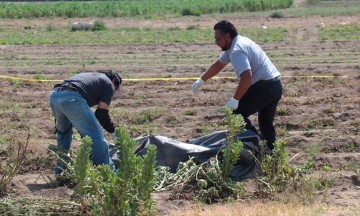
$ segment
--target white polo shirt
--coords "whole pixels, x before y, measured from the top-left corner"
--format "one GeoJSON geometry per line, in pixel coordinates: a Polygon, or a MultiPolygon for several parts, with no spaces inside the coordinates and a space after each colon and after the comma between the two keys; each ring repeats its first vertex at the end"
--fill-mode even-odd
{"type": "Polygon", "coordinates": [[[280,76],[280,73],[270,60],[264,51],[255,42],[248,38],[239,35],[234,38],[230,48],[222,53],[219,58],[219,61],[225,64],[231,63],[238,77],[244,72],[249,69],[253,70],[252,71],[252,78],[251,85],[261,80],[269,80],[278,76],[280,76]]]}

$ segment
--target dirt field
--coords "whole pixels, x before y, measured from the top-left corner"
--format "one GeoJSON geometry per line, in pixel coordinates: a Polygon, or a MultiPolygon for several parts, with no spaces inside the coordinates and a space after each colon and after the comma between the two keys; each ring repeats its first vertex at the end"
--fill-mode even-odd
{"type": "MultiPolygon", "coordinates": [[[[336,205],[351,206],[359,204],[360,196],[360,180],[356,172],[360,163],[360,41],[319,41],[318,36],[318,26],[339,25],[360,25],[360,15],[347,16],[311,17],[274,19],[262,17],[228,17],[241,31],[241,27],[284,27],[288,29],[286,39],[282,42],[260,44],[281,71],[285,91],[279,106],[275,122],[279,137],[288,143],[289,158],[296,157],[290,162],[295,165],[302,165],[308,160],[312,150],[318,148],[313,159],[315,174],[335,177],[335,185],[328,191],[327,202],[336,205]],[[319,76],[311,78],[301,76],[319,76]]],[[[219,48],[213,44],[203,43],[193,43],[189,44],[175,43],[170,44],[92,45],[67,46],[61,45],[31,46],[0,46],[0,55],[15,56],[18,60],[17,67],[8,67],[5,60],[0,60],[0,75],[30,78],[39,73],[43,74],[47,79],[63,79],[69,76],[71,71],[78,70],[112,69],[120,71],[125,79],[164,77],[171,78],[198,77],[216,58],[220,52],[219,48]],[[94,60],[95,64],[72,67],[71,62],[80,60],[94,60]],[[52,60],[63,63],[46,65],[42,62],[52,60]]],[[[209,80],[195,97],[191,92],[192,80],[175,80],[165,81],[124,81],[122,96],[113,100],[111,112],[116,123],[128,123],[134,136],[144,134],[148,131],[170,137],[182,141],[190,140],[214,131],[224,129],[222,108],[235,89],[237,80],[232,79],[209,80]],[[135,123],[146,109],[151,117],[149,123],[135,123]]],[[[25,139],[26,135],[24,128],[31,127],[30,149],[29,156],[30,160],[13,182],[11,186],[15,196],[26,197],[69,198],[72,192],[64,187],[53,188],[46,176],[52,176],[50,167],[47,163],[47,153],[45,149],[49,144],[55,144],[54,129],[54,121],[50,113],[48,98],[54,82],[21,82],[0,78],[1,88],[0,135],[14,138],[25,139]]],[[[212,26],[218,19],[204,16],[200,18],[191,18],[149,21],[142,21],[115,19],[104,21],[111,26],[176,27],[185,28],[193,24],[202,27],[212,26]]],[[[169,209],[189,206],[187,201],[166,201],[166,194],[156,194],[160,204],[157,208],[163,216],[169,209]]],[[[12,28],[17,28],[30,22],[23,20],[0,20],[2,24],[12,28]]],[[[219,76],[235,76],[229,65],[219,76]]],[[[52,19],[52,22],[65,25],[72,20],[52,19]]],[[[47,19],[29,21],[38,26],[43,26],[47,19]]],[[[75,140],[73,146],[77,146],[79,141],[75,140]]],[[[256,117],[252,118],[256,124],[256,117]]]]}

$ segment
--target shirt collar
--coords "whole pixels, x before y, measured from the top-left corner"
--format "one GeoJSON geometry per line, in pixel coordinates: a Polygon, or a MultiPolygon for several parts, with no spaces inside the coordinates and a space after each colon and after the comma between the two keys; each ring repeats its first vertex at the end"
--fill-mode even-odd
{"type": "Polygon", "coordinates": [[[229,49],[227,50],[229,51],[233,50],[237,42],[239,35],[237,35],[233,40],[231,45],[229,49]]]}

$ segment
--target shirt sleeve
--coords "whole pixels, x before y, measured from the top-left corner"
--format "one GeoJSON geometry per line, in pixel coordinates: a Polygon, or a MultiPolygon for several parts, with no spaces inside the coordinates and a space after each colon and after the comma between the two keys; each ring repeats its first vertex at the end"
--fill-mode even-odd
{"type": "Polygon", "coordinates": [[[106,87],[103,92],[102,91],[101,97],[99,101],[105,102],[106,104],[110,105],[114,92],[114,89],[112,84],[107,84],[106,87]]]}
{"type": "Polygon", "coordinates": [[[219,60],[220,62],[226,64],[230,63],[230,58],[227,52],[222,52],[220,55],[219,60]]]}
{"type": "Polygon", "coordinates": [[[231,64],[232,64],[235,71],[238,77],[240,77],[242,73],[246,71],[247,70],[251,69],[250,62],[248,58],[248,57],[245,52],[241,51],[236,51],[231,54],[231,64]]]}

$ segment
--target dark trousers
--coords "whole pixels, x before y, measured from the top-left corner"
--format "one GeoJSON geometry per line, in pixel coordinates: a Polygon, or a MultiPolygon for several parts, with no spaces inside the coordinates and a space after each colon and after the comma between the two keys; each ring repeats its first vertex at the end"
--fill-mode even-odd
{"type": "Polygon", "coordinates": [[[238,109],[233,112],[236,114],[240,114],[243,116],[246,123],[246,129],[250,130],[260,135],[261,138],[265,140],[270,150],[274,148],[273,144],[276,140],[276,134],[275,129],[273,123],[276,111],[277,104],[281,98],[283,89],[280,78],[275,78],[271,80],[265,80],[259,81],[249,87],[249,88],[243,97],[240,99],[238,109]],[[251,122],[248,117],[254,113],[258,113],[258,120],[261,136],[257,131],[255,127],[251,122]]]}

